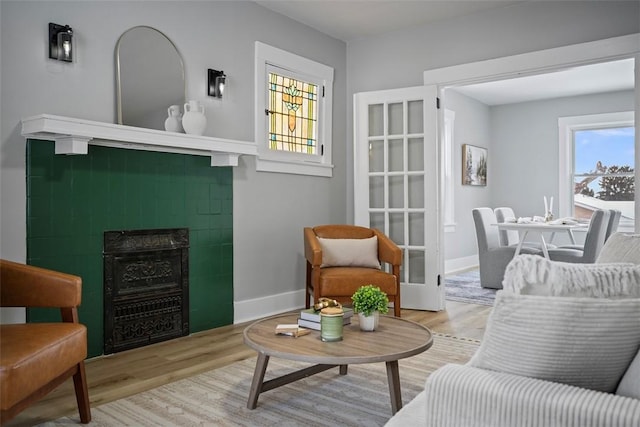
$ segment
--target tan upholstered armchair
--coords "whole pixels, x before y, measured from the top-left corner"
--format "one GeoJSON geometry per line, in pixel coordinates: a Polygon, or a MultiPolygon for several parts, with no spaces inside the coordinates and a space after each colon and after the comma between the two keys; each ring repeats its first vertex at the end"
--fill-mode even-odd
{"type": "Polygon", "coordinates": [[[79,323],[77,309],[80,303],[82,282],[80,277],[0,259],[0,307],[60,307],[63,322],[51,323],[0,324],[0,399],[1,407],[0,422],[4,424],[30,405],[44,396],[72,376],[81,423],[90,423],[91,417],[84,363],[87,353],[87,331],[85,326],[79,323]]]}
{"type": "Polygon", "coordinates": [[[324,225],[304,228],[304,238],[306,265],[306,291],[305,304],[308,309],[311,304],[311,296],[315,302],[321,297],[331,298],[350,306],[352,294],[362,285],[372,284],[379,287],[387,294],[389,299],[394,305],[394,315],[400,318],[400,268],[402,261],[402,250],[380,230],[350,225],[324,225]],[[379,262],[388,263],[391,267],[391,273],[384,272],[379,262]]]}

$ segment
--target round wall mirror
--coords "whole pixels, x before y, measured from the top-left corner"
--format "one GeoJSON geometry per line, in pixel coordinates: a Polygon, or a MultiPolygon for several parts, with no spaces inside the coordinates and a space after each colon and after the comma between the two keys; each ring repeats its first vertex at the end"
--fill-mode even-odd
{"type": "Polygon", "coordinates": [[[164,122],[168,115],[168,107],[176,104],[182,107],[185,101],[184,67],[182,57],[171,40],[158,30],[147,26],[136,26],[123,33],[117,42],[115,51],[116,61],[116,80],[117,114],[119,124],[154,129],[164,130],[164,122]]]}

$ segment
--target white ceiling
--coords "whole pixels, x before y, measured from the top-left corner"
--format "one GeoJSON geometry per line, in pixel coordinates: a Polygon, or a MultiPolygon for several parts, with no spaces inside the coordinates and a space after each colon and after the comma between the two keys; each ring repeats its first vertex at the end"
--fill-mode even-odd
{"type": "Polygon", "coordinates": [[[634,89],[634,58],[616,61],[583,66],[556,72],[459,87],[453,89],[490,106],[554,98],[634,89]]]}
{"type": "MultiPolygon", "coordinates": [[[[372,36],[432,22],[450,19],[494,8],[510,6],[521,1],[497,0],[493,1],[479,0],[449,0],[445,1],[423,0],[256,0],[255,3],[300,22],[337,39],[347,42],[355,39],[372,36]]],[[[496,105],[567,96],[632,89],[634,85],[633,59],[579,67],[564,71],[455,88],[455,89],[488,105],[496,105]]]]}
{"type": "Polygon", "coordinates": [[[272,10],[345,42],[355,39],[384,33],[431,22],[444,20],[474,13],[483,10],[508,6],[519,1],[497,0],[492,1],[484,0],[449,0],[445,1],[429,0],[279,0],[264,1],[257,0],[255,3],[272,10]]]}

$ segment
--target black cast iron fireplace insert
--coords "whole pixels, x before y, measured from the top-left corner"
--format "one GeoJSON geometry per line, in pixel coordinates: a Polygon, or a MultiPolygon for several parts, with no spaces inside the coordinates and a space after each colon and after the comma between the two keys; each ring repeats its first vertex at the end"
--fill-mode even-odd
{"type": "Polygon", "coordinates": [[[103,252],[104,272],[104,353],[108,354],[143,346],[189,334],[189,234],[187,228],[168,229],[105,231],[103,252]]]}

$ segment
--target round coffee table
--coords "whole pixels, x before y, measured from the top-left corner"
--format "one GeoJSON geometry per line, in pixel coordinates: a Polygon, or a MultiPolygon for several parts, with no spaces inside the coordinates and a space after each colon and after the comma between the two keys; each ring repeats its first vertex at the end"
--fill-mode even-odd
{"type": "Polygon", "coordinates": [[[357,315],[353,317],[352,324],[344,326],[343,340],[336,342],[321,342],[319,331],[313,331],[309,334],[295,338],[275,334],[275,329],[278,324],[296,324],[298,315],[292,314],[272,317],[255,322],[244,330],[244,343],[259,352],[247,404],[248,409],[256,409],[259,394],[337,366],[341,375],[347,375],[347,365],[385,362],[389,387],[393,415],[402,407],[402,402],[399,375],[398,360],[424,352],[431,347],[433,341],[431,332],[426,327],[411,321],[389,316],[380,316],[379,327],[373,332],[360,332],[357,315]],[[313,363],[314,365],[268,381],[263,381],[270,356],[289,360],[313,363]]]}

